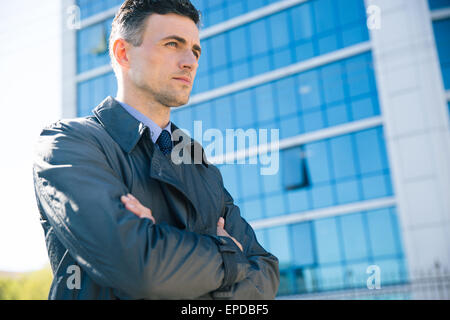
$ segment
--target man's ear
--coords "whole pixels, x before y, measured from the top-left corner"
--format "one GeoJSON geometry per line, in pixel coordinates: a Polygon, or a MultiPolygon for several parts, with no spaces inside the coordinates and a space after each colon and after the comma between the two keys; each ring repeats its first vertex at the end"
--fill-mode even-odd
{"type": "Polygon", "coordinates": [[[114,41],[113,46],[113,53],[116,63],[121,66],[128,69],[130,67],[129,62],[128,55],[128,51],[130,47],[130,44],[122,38],[119,38],[114,41]]]}

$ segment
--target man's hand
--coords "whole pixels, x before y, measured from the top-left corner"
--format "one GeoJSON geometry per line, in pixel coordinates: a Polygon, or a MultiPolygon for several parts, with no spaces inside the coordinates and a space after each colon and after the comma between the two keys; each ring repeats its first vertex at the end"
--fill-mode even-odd
{"type": "MultiPolygon", "coordinates": [[[[156,221],[152,214],[151,209],[144,206],[131,194],[126,194],[128,195],[121,196],[121,202],[125,205],[126,209],[130,211],[136,215],[141,218],[146,218],[151,219],[155,224],[156,221]]],[[[221,216],[217,223],[217,236],[225,236],[231,238],[240,249],[243,252],[243,247],[234,237],[230,236],[224,228],[225,221],[221,216]]]]}
{"type": "Polygon", "coordinates": [[[243,251],[243,247],[242,246],[234,237],[230,236],[226,230],[224,228],[225,220],[221,217],[220,217],[217,224],[217,235],[220,236],[225,236],[231,238],[240,249],[242,251],[243,251]]]}
{"type": "Polygon", "coordinates": [[[147,218],[153,221],[153,223],[156,223],[155,219],[152,214],[151,209],[148,208],[142,205],[133,195],[129,194],[126,195],[122,196],[121,195],[121,200],[127,209],[136,215],[141,218],[147,218]]]}

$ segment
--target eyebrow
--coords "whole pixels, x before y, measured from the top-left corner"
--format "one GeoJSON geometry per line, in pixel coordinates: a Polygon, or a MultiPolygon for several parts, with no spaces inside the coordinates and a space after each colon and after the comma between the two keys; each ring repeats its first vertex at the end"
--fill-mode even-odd
{"type": "MultiPolygon", "coordinates": [[[[179,41],[181,43],[186,45],[187,43],[187,41],[183,38],[179,36],[175,35],[171,35],[166,37],[160,40],[163,41],[164,41],[172,39],[179,41]]],[[[199,52],[199,54],[200,56],[202,51],[200,46],[196,44],[194,44],[192,48],[199,52]]]]}

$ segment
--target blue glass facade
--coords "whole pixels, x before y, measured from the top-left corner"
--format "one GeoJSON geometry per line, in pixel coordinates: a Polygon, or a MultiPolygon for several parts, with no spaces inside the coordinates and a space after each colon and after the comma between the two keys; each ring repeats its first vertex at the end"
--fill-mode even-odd
{"type": "MultiPolygon", "coordinates": [[[[450,31],[450,17],[445,19],[441,19],[433,22],[433,26],[435,38],[436,46],[440,62],[440,63],[445,90],[450,90],[450,41],[449,37],[450,31]]],[[[429,0],[429,6],[431,10],[446,9],[450,9],[450,0],[429,0]]],[[[450,115],[450,100],[448,103],[449,117],[450,115]]]]}
{"type": "MultiPolygon", "coordinates": [[[[314,210],[331,209],[336,206],[361,203],[365,201],[394,197],[383,126],[376,124],[360,130],[337,134],[280,150],[280,168],[275,175],[260,175],[262,164],[219,164],[227,188],[239,206],[243,217],[251,223],[271,218],[282,218],[291,214],[308,214],[314,210]]],[[[361,120],[381,117],[371,50],[363,52],[271,80],[172,111],[171,120],[182,128],[194,133],[194,121],[201,120],[203,130],[215,128],[224,133],[226,129],[279,129],[281,140],[349,124],[361,120]]],[[[400,230],[395,206],[354,211],[291,223],[255,229],[260,242],[280,259],[281,282],[278,295],[286,295],[366,286],[368,265],[377,264],[383,271],[383,285],[407,281],[400,230]]],[[[203,52],[192,95],[204,92],[301,62],[370,40],[366,24],[364,0],[309,0],[262,17],[201,40],[203,52]]],[[[77,31],[77,73],[81,74],[109,64],[109,58],[103,42],[108,38],[112,17],[77,31]]],[[[194,5],[203,12],[203,27],[208,27],[263,7],[283,1],[259,0],[193,0],[194,5]]],[[[115,95],[117,88],[115,75],[111,72],[77,82],[77,107],[79,116],[90,114],[91,110],[108,95],[115,95]]],[[[80,1],[83,19],[117,5],[122,1],[80,1]]]]}
{"type": "Polygon", "coordinates": [[[106,10],[119,6],[123,3],[123,0],[77,0],[77,5],[80,7],[81,11],[81,19],[84,19],[95,15],[105,11],[106,10]]]}
{"type": "Polygon", "coordinates": [[[251,22],[247,24],[202,40],[202,47],[206,51],[201,60],[192,94],[206,91],[270,71],[342,48],[357,43],[368,40],[368,33],[366,26],[364,5],[362,1],[345,1],[345,8],[342,1],[316,0],[303,3],[288,9],[251,22]]]}
{"type": "Polygon", "coordinates": [[[272,252],[276,252],[280,262],[281,278],[279,295],[286,295],[294,293],[307,293],[348,288],[362,288],[366,287],[367,275],[366,270],[369,265],[378,265],[383,271],[383,283],[387,285],[405,281],[406,272],[395,207],[374,210],[357,212],[331,217],[324,218],[287,225],[272,227],[256,233],[258,237],[264,246],[272,252]]]}
{"type": "Polygon", "coordinates": [[[440,9],[448,7],[450,7],[450,1],[448,0],[427,0],[429,1],[429,5],[430,9],[434,10],[435,9],[440,9]]]}
{"type": "Polygon", "coordinates": [[[450,40],[448,35],[450,34],[450,18],[448,19],[440,20],[433,22],[433,25],[435,36],[436,45],[440,62],[443,78],[445,90],[450,90],[450,40]]]}
{"type": "Polygon", "coordinates": [[[235,17],[252,11],[273,3],[280,1],[281,0],[254,0],[250,1],[246,0],[235,0],[231,1],[227,0],[191,0],[192,4],[199,10],[201,11],[202,21],[202,26],[203,28],[223,22],[235,17]]]}

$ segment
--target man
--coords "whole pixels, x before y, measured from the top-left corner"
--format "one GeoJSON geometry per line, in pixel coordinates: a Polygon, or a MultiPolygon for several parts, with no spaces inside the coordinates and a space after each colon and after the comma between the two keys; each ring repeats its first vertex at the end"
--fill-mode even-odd
{"type": "Polygon", "coordinates": [[[201,53],[198,25],[200,15],[188,0],[126,0],[114,19],[110,42],[110,52],[118,83],[118,91],[115,99],[109,97],[93,110],[94,116],[58,121],[43,130],[38,141],[34,166],[35,190],[54,278],[49,295],[49,299],[273,299],[279,284],[278,260],[259,245],[252,229],[240,215],[239,209],[225,188],[219,170],[205,160],[200,145],[185,134],[174,140],[170,134],[180,131],[170,120],[170,108],[187,104],[201,53]],[[174,144],[183,143],[182,154],[190,156],[194,161],[175,164],[172,160],[174,144]]]}

